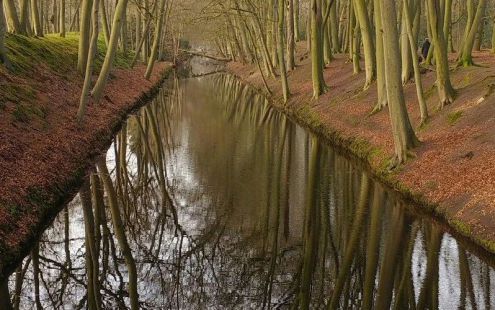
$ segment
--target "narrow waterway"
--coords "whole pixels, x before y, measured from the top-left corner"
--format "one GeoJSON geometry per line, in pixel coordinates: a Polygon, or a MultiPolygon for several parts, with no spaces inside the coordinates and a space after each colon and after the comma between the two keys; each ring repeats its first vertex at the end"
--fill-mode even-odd
{"type": "Polygon", "coordinates": [[[42,237],[38,246],[10,278],[9,287],[14,306],[24,309],[33,309],[37,303],[45,309],[83,309],[101,302],[102,309],[125,309],[136,303],[143,309],[388,309],[489,309],[495,306],[495,275],[491,257],[483,255],[471,244],[459,241],[433,220],[416,214],[399,197],[371,178],[369,173],[272,108],[264,98],[228,74],[216,74],[197,78],[173,79],[166,84],[154,101],[128,120],[104,159],[99,161],[98,169],[102,177],[92,174],[82,192],[59,216],[42,237]],[[121,222],[124,233],[114,227],[121,222]],[[136,284],[138,297],[131,292],[136,284]]]}

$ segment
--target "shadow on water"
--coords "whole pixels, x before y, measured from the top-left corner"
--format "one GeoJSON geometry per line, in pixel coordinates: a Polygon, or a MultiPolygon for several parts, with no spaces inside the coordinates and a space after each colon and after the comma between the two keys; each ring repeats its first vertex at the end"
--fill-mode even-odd
{"type": "Polygon", "coordinates": [[[204,78],[172,79],[162,90],[154,101],[128,120],[104,158],[99,159],[77,197],[58,217],[23,263],[0,290],[0,301],[10,294],[13,309],[127,309],[347,309],[351,308],[378,309],[487,309],[495,305],[492,287],[495,276],[493,266],[447,232],[431,219],[413,214],[398,197],[373,180],[365,171],[269,106],[265,99],[229,75],[212,75],[204,78]]]}

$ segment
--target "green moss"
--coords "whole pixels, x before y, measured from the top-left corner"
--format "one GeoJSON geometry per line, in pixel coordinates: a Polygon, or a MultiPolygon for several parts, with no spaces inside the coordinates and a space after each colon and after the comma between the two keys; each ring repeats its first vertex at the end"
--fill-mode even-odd
{"type": "Polygon", "coordinates": [[[452,126],[456,124],[458,120],[462,117],[463,113],[462,111],[458,111],[450,113],[449,113],[447,117],[448,124],[452,126]]]}
{"type": "Polygon", "coordinates": [[[46,112],[44,108],[38,105],[34,104],[31,104],[19,103],[17,104],[16,104],[15,108],[12,114],[15,121],[24,122],[24,123],[28,122],[35,117],[41,118],[44,119],[46,115],[46,112]]]}
{"type": "MultiPolygon", "coordinates": [[[[28,37],[12,34],[8,34],[6,38],[5,44],[8,51],[8,56],[12,64],[14,72],[20,74],[26,74],[34,71],[35,68],[41,65],[47,66],[56,73],[65,74],[74,71],[77,65],[78,47],[79,38],[78,33],[68,33],[64,39],[56,34],[49,34],[42,38],[28,37]]],[[[125,54],[119,51],[115,58],[114,66],[119,67],[128,68],[132,58],[132,53],[125,54]]],[[[96,62],[95,62],[97,72],[100,68],[106,52],[106,45],[102,35],[98,42],[98,52],[96,62]]]]}

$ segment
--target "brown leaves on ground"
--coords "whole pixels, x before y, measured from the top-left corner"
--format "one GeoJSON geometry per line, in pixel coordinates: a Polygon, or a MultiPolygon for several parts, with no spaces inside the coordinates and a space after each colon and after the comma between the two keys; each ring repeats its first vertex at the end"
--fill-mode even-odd
{"type": "MultiPolygon", "coordinates": [[[[42,193],[56,186],[63,186],[65,181],[70,179],[77,170],[87,165],[91,156],[104,151],[103,138],[107,138],[115,127],[141,96],[160,80],[161,73],[169,64],[157,63],[150,81],[144,79],[145,66],[137,66],[134,70],[115,69],[106,89],[104,98],[98,105],[90,102],[83,125],[78,126],[75,118],[77,111],[82,82],[82,78],[75,74],[65,77],[53,74],[50,70],[42,67],[30,78],[25,79],[0,72],[0,156],[0,243],[3,247],[15,249],[31,235],[33,227],[38,227],[47,210],[38,210],[38,205],[30,203],[29,198],[33,191],[42,193]]],[[[0,268],[2,263],[0,256],[0,268]]]]}

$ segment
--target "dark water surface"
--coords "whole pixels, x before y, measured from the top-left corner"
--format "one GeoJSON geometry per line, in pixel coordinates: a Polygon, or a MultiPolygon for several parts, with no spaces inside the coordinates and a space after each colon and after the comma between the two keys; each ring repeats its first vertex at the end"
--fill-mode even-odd
{"type": "Polygon", "coordinates": [[[130,119],[108,152],[105,163],[114,185],[112,190],[95,174],[77,197],[42,236],[39,246],[10,279],[9,288],[15,304],[22,309],[35,309],[37,293],[39,306],[49,309],[87,309],[89,300],[100,300],[103,309],[126,309],[136,297],[128,293],[130,262],[134,261],[136,267],[138,302],[141,309],[389,309],[488,309],[495,306],[495,276],[491,257],[480,258],[476,249],[465,242],[459,242],[440,225],[423,216],[416,216],[398,197],[370,178],[368,173],[270,107],[265,99],[230,76],[219,74],[201,78],[172,79],[155,100],[130,119]],[[114,229],[121,219],[125,237],[114,229]],[[93,207],[82,208],[81,196],[85,202],[93,200],[93,207]],[[118,213],[111,208],[112,198],[118,207],[118,213]]]}

